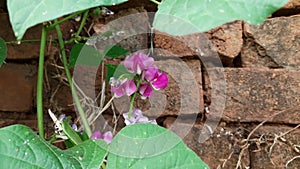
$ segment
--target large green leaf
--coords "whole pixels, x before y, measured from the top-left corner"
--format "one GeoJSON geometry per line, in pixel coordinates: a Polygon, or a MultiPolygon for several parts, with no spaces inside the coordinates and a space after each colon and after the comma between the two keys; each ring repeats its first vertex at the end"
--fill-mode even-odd
{"type": "Polygon", "coordinates": [[[0,168],[6,169],[23,168],[30,168],[51,169],[66,168],[70,169],[93,168],[98,169],[102,163],[103,160],[106,155],[106,143],[99,140],[95,141],[91,140],[86,141],[70,149],[63,151],[51,145],[47,142],[39,137],[29,128],[25,126],[21,125],[14,125],[9,127],[1,128],[0,131],[1,138],[0,143],[0,160],[1,158],[0,168]]]}
{"type": "Polygon", "coordinates": [[[154,23],[154,27],[162,32],[166,32],[172,35],[184,35],[199,32],[204,32],[223,24],[231,21],[238,20],[243,20],[251,24],[260,24],[272,13],[281,7],[289,1],[287,0],[164,0],[159,6],[158,10],[155,16],[154,23]]]}
{"type": "Polygon", "coordinates": [[[80,43],[73,45],[70,55],[69,64],[70,67],[73,67],[77,65],[82,65],[95,66],[99,66],[102,61],[103,61],[103,57],[101,53],[96,49],[90,46],[80,43]]]}
{"type": "Polygon", "coordinates": [[[120,46],[114,45],[113,46],[109,46],[104,49],[104,55],[111,58],[116,58],[120,56],[124,55],[128,53],[128,50],[127,50],[120,46]]]}
{"type": "Polygon", "coordinates": [[[15,35],[19,41],[22,38],[26,30],[31,27],[37,24],[47,21],[55,19],[64,15],[72,13],[78,11],[98,6],[109,6],[114,5],[125,2],[128,0],[8,0],[7,3],[10,19],[15,35]]]}
{"type": "Polygon", "coordinates": [[[5,42],[1,37],[0,39],[0,67],[1,67],[5,60],[7,56],[7,47],[5,42]]]}
{"type": "Polygon", "coordinates": [[[208,169],[208,167],[193,151],[186,147],[186,146],[179,137],[170,131],[164,128],[151,124],[136,124],[134,125],[130,125],[124,128],[118,133],[109,146],[108,163],[107,169],[123,169],[127,168],[134,169],[139,169],[143,168],[152,169],[170,169],[168,168],[177,169],[208,169]]]}

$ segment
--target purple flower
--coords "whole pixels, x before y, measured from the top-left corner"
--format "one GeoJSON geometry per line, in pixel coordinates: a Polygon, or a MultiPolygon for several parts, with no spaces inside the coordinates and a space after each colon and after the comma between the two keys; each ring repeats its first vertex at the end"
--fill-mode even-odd
{"type": "Polygon", "coordinates": [[[168,83],[168,78],[166,74],[167,73],[161,72],[159,72],[156,77],[155,77],[151,83],[153,87],[155,90],[164,89],[167,87],[168,83]]]}
{"type": "Polygon", "coordinates": [[[132,80],[127,80],[127,79],[120,82],[116,82],[117,84],[118,85],[113,85],[112,82],[113,80],[112,79],[110,80],[112,85],[111,86],[111,91],[114,92],[114,96],[117,98],[122,97],[125,93],[128,97],[129,96],[136,92],[137,88],[134,81],[132,80]]]}
{"type": "Polygon", "coordinates": [[[151,85],[148,83],[142,83],[140,84],[139,93],[141,94],[141,98],[144,99],[146,99],[148,97],[152,97],[152,90],[153,92],[151,85]]]}
{"type": "Polygon", "coordinates": [[[167,75],[163,72],[159,72],[157,67],[156,66],[152,66],[148,68],[144,74],[144,78],[149,82],[151,83],[152,87],[156,90],[163,89],[167,87],[168,83],[168,79],[167,75]]]}
{"type": "Polygon", "coordinates": [[[100,131],[96,131],[89,137],[92,139],[101,139],[103,140],[108,144],[112,141],[113,137],[112,133],[109,131],[106,132],[102,135],[100,131]]]}
{"type": "Polygon", "coordinates": [[[124,61],[124,65],[127,69],[128,71],[132,73],[136,73],[140,75],[141,74],[143,70],[147,70],[148,68],[154,64],[154,59],[151,57],[149,57],[142,53],[135,53],[135,54],[128,58],[124,61]]]}
{"type": "Polygon", "coordinates": [[[152,66],[150,67],[145,71],[144,76],[145,79],[150,82],[151,81],[157,76],[158,72],[158,68],[156,66],[152,66]]]}
{"type": "Polygon", "coordinates": [[[132,112],[130,119],[129,116],[128,118],[129,113],[124,113],[123,116],[125,120],[125,124],[128,125],[132,124],[147,123],[157,124],[155,120],[149,120],[147,117],[143,116],[142,111],[138,109],[137,109],[133,111],[132,112]]]}

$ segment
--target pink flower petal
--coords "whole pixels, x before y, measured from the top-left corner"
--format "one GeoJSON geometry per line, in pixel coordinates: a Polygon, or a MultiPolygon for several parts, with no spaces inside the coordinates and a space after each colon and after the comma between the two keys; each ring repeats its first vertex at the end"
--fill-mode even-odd
{"type": "Polygon", "coordinates": [[[156,77],[158,74],[158,68],[156,66],[152,66],[148,68],[145,73],[144,76],[145,79],[150,82],[151,81],[155,78],[156,78],[156,77]]]}
{"type": "Polygon", "coordinates": [[[135,59],[135,58],[136,57],[132,56],[130,57],[125,60],[124,61],[124,65],[127,69],[129,72],[134,73],[135,71],[136,66],[135,59]]]}
{"type": "Polygon", "coordinates": [[[124,91],[122,86],[120,86],[117,88],[112,86],[111,89],[112,92],[114,92],[114,96],[117,98],[122,97],[124,95],[124,91]]]}
{"type": "Polygon", "coordinates": [[[102,139],[108,144],[112,141],[113,137],[113,134],[109,131],[108,131],[104,133],[102,139]]]}
{"type": "Polygon", "coordinates": [[[144,123],[148,123],[157,124],[155,120],[149,120],[148,117],[144,116],[143,115],[141,110],[137,109],[135,110],[133,110],[131,116],[129,120],[128,115],[130,113],[123,113],[123,116],[125,120],[125,124],[128,125],[135,124],[144,123]]]}
{"type": "Polygon", "coordinates": [[[102,136],[100,131],[96,131],[89,137],[92,139],[101,139],[102,136]]]}
{"type": "Polygon", "coordinates": [[[129,96],[136,92],[137,88],[134,81],[133,80],[129,80],[125,82],[124,85],[124,89],[126,93],[127,96],[129,96]]]}
{"type": "Polygon", "coordinates": [[[145,70],[154,64],[154,59],[145,55],[146,54],[140,53],[135,53],[135,54],[128,58],[124,60],[124,65],[127,69],[129,72],[134,73],[140,74],[145,70]]]}
{"type": "Polygon", "coordinates": [[[148,97],[152,97],[152,87],[148,84],[150,83],[143,83],[140,85],[139,92],[141,94],[141,98],[144,99],[146,99],[148,97]]]}
{"type": "Polygon", "coordinates": [[[146,55],[142,53],[139,53],[139,56],[141,60],[144,67],[143,66],[144,70],[145,70],[154,64],[154,59],[153,58],[146,55]]]}
{"type": "Polygon", "coordinates": [[[136,93],[137,88],[134,81],[132,80],[126,80],[126,81],[122,83],[122,84],[117,87],[111,86],[111,91],[114,92],[114,96],[117,98],[121,97],[126,94],[128,96],[132,95],[135,91],[136,93]]]}
{"type": "Polygon", "coordinates": [[[162,73],[161,72],[155,80],[154,78],[154,81],[152,83],[153,88],[156,90],[163,89],[167,87],[168,83],[168,79],[167,75],[163,72],[162,73]]]}

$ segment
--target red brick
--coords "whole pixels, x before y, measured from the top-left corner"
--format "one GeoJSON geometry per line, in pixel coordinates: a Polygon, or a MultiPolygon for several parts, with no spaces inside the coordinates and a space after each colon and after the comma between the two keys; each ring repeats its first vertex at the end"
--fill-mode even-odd
{"type": "Polygon", "coordinates": [[[179,115],[196,114],[204,111],[202,86],[201,65],[199,60],[185,60],[185,61],[178,59],[168,59],[166,60],[160,60],[155,63],[160,69],[168,74],[169,79],[169,83],[168,87],[164,90],[159,91],[157,95],[155,94],[151,100],[151,109],[145,112],[145,115],[154,117],[172,115],[179,115]]]}
{"type": "MultiPolygon", "coordinates": [[[[274,123],[296,124],[300,123],[299,109],[300,101],[299,99],[300,95],[300,70],[270,69],[272,70],[264,69],[249,69],[227,68],[228,69],[223,69],[226,80],[226,93],[225,100],[226,98],[225,108],[223,112],[222,119],[227,121],[236,122],[261,122],[280,111],[284,112],[269,120],[274,123]]],[[[214,110],[223,105],[216,104],[215,108],[214,106],[209,107],[214,110]]],[[[219,94],[220,99],[214,102],[221,102],[225,97],[219,94]]],[[[211,111],[210,116],[214,116],[215,112],[211,111]]]]}
{"type": "MultiPolygon", "coordinates": [[[[39,57],[40,46],[40,42],[36,42],[26,43],[25,42],[18,45],[19,44],[11,44],[7,45],[8,50],[7,57],[9,59],[34,59],[39,57]]],[[[10,23],[7,14],[1,13],[0,16],[0,37],[4,39],[6,42],[15,41],[16,41],[16,37],[15,37],[10,23]]],[[[41,37],[41,33],[42,27],[43,26],[39,25],[31,28],[27,30],[22,40],[39,40],[41,37]]],[[[47,47],[45,55],[46,53],[47,57],[48,55],[52,55],[57,51],[56,47],[53,46],[55,45],[51,45],[47,47]]]]}
{"type": "Polygon", "coordinates": [[[25,64],[19,65],[21,64],[13,64],[9,63],[3,65],[0,69],[0,75],[1,79],[0,84],[0,111],[5,111],[28,112],[32,110],[33,104],[33,91],[36,84],[36,66],[32,65],[25,64]]]}
{"type": "Polygon", "coordinates": [[[281,9],[299,9],[300,7],[300,0],[289,0],[289,2],[281,9]]]}
{"type": "Polygon", "coordinates": [[[135,8],[124,9],[113,15],[103,18],[102,17],[98,18],[98,22],[93,26],[93,28],[96,34],[100,35],[110,30],[116,31],[117,32],[108,37],[100,36],[88,42],[90,44],[95,44],[95,46],[98,50],[103,51],[105,47],[118,44],[120,46],[126,49],[131,53],[141,50],[148,49],[148,43],[147,41],[150,30],[149,24],[150,25],[148,16],[146,10],[142,8],[139,7],[135,8]]]}
{"type": "Polygon", "coordinates": [[[207,32],[209,38],[214,47],[217,51],[218,52],[223,63],[223,64],[228,65],[232,65],[233,59],[238,56],[241,51],[241,49],[243,45],[243,41],[242,34],[243,34],[242,27],[242,23],[241,21],[237,21],[235,22],[228,23],[222,25],[207,32]]]}
{"type": "Polygon", "coordinates": [[[216,50],[224,64],[231,65],[234,58],[240,53],[242,46],[243,42],[242,35],[242,25],[240,21],[236,22],[229,23],[218,27],[206,33],[197,33],[189,35],[181,36],[172,36],[165,33],[162,33],[158,31],[155,32],[155,47],[166,51],[158,54],[156,55],[161,56],[165,56],[169,55],[164,53],[167,51],[168,52],[179,57],[191,56],[195,56],[199,55],[200,56],[207,55],[207,53],[214,53],[216,50]]]}
{"type": "Polygon", "coordinates": [[[37,121],[36,114],[31,112],[32,113],[26,112],[11,112],[9,113],[5,112],[1,112],[0,110],[0,127],[5,127],[10,125],[19,124],[25,125],[36,131],[37,131],[37,121]]]}
{"type": "Polygon", "coordinates": [[[300,44],[300,40],[298,37],[300,36],[300,32],[298,28],[300,27],[300,16],[293,16],[289,17],[280,17],[268,19],[261,25],[257,26],[245,24],[244,28],[244,32],[246,37],[244,46],[241,54],[242,64],[243,67],[277,67],[296,68],[300,68],[300,50],[299,52],[300,44]]]}

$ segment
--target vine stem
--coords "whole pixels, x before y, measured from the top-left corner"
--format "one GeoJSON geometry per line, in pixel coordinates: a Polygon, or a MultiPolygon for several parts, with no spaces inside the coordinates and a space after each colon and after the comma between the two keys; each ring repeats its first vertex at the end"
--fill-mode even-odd
{"type": "MultiPolygon", "coordinates": [[[[129,110],[128,117],[130,120],[132,113],[133,107],[135,98],[138,93],[139,90],[137,90],[131,98],[129,110]]],[[[141,78],[140,78],[137,83],[137,89],[139,89],[141,81],[141,78]]]]}
{"type": "MultiPolygon", "coordinates": [[[[24,43],[34,43],[38,42],[41,43],[41,39],[34,39],[32,40],[28,40],[14,41],[4,42],[8,45],[10,45],[24,43]]],[[[64,41],[64,44],[73,44],[75,42],[76,38],[72,38],[69,40],[64,41]]],[[[45,41],[53,44],[58,44],[58,41],[56,40],[49,40],[45,41]]],[[[86,37],[82,37],[80,38],[87,39],[87,37],[86,37]]],[[[47,27],[47,31],[49,30],[47,27]]]]}
{"type": "Polygon", "coordinates": [[[56,19],[54,24],[57,25],[55,27],[57,32],[59,44],[61,51],[61,53],[63,61],[65,71],[70,87],[73,98],[79,114],[82,120],[85,131],[88,135],[89,136],[91,136],[92,133],[85,114],[82,107],[81,108],[81,104],[75,89],[75,87],[72,80],[71,74],[69,70],[66,54],[64,46],[63,36],[60,28],[59,24],[55,24],[57,21],[56,19]]]}
{"type": "Polygon", "coordinates": [[[47,27],[48,30],[51,30],[61,23],[62,23],[80,14],[84,12],[85,11],[80,11],[76,12],[58,21],[59,20],[55,20],[55,22],[47,27]]]}
{"type": "Polygon", "coordinates": [[[162,3],[155,0],[149,0],[152,2],[158,5],[159,5],[161,4],[162,3]]]}
{"type": "MultiPolygon", "coordinates": [[[[30,43],[39,42],[40,44],[41,40],[42,39],[38,39],[34,40],[28,40],[14,41],[6,42],[7,45],[15,44],[26,43],[30,43]]],[[[51,41],[49,42],[53,42],[55,41],[51,41]]]]}
{"type": "Polygon", "coordinates": [[[38,68],[37,87],[37,97],[36,95],[37,101],[37,110],[38,128],[39,134],[41,138],[45,138],[44,128],[43,110],[43,81],[44,65],[44,61],[45,49],[46,45],[47,31],[45,26],[43,26],[42,31],[40,47],[39,65],[38,68]]]}
{"type": "Polygon", "coordinates": [[[80,26],[77,31],[76,33],[76,37],[79,36],[83,28],[88,16],[89,10],[86,10],[83,15],[83,16],[80,26]]]}

